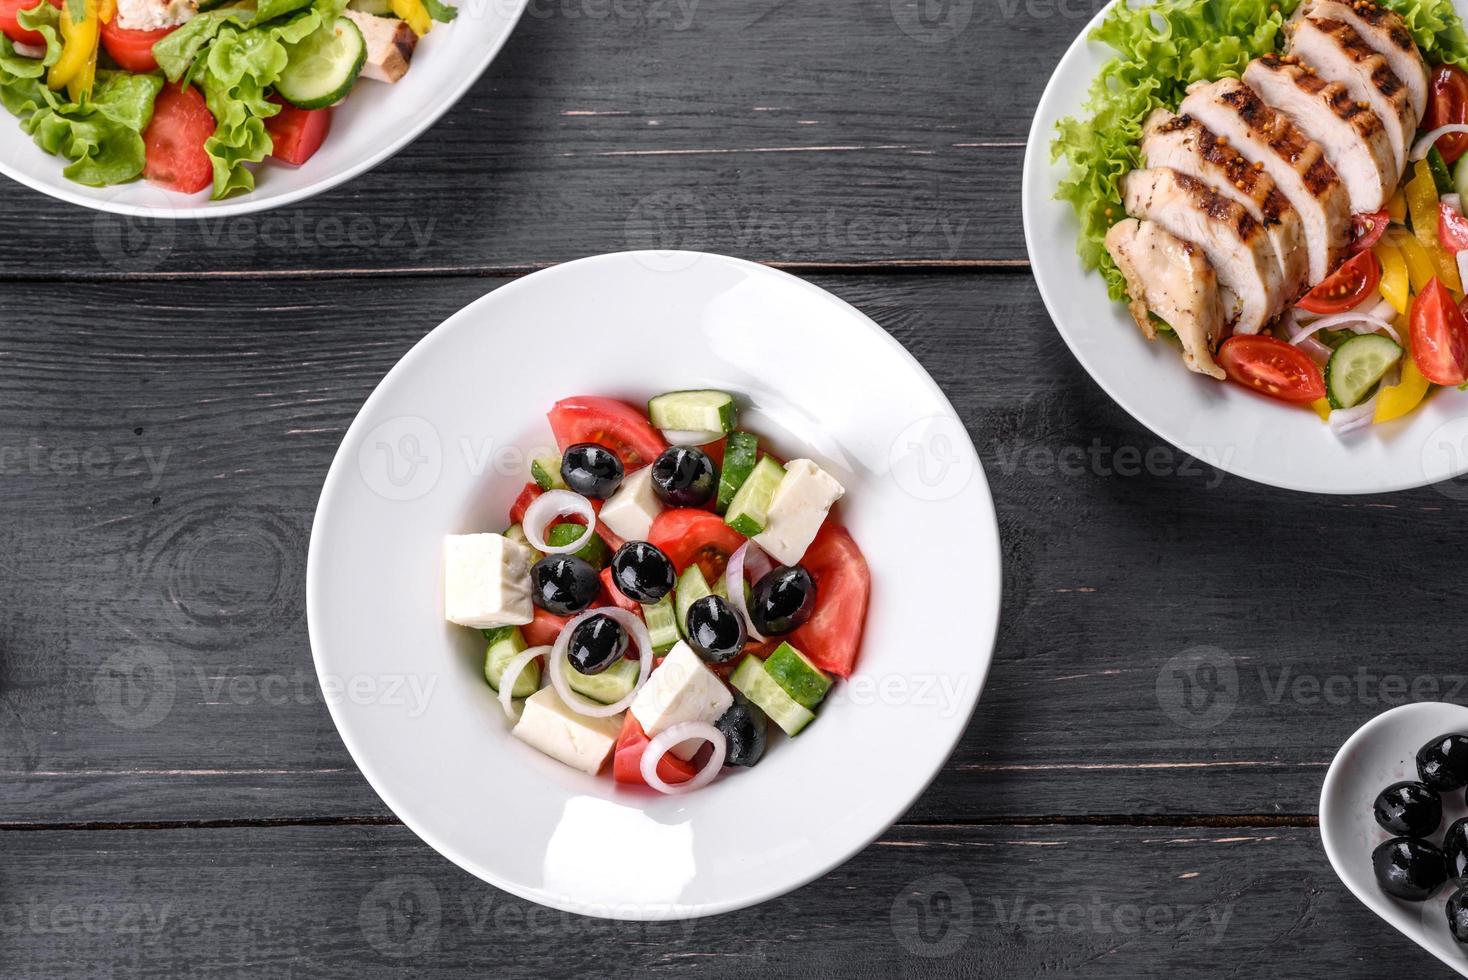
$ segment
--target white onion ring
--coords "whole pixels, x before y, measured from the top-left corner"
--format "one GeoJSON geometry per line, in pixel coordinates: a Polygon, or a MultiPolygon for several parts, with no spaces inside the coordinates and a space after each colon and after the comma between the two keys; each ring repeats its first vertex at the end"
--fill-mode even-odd
{"type": "Polygon", "coordinates": [[[522,530],[532,547],[545,554],[564,554],[578,551],[584,546],[586,535],[594,531],[596,526],[596,513],[590,501],[585,497],[572,491],[559,489],[545,492],[535,499],[526,510],[522,523],[522,530]],[[586,532],[570,543],[559,546],[552,546],[545,542],[544,533],[551,521],[557,517],[582,516],[586,522],[586,532]]]}
{"type": "Polygon", "coordinates": [[[635,613],[613,606],[585,610],[569,621],[559,634],[548,658],[548,670],[551,681],[561,699],[577,713],[590,717],[610,717],[623,711],[629,706],[645,683],[651,671],[654,658],[652,641],[644,623],[635,613]],[[639,658],[639,675],[633,690],[621,700],[611,705],[603,705],[581,696],[571,689],[563,671],[569,667],[567,654],[571,636],[578,624],[596,615],[605,615],[614,620],[626,630],[637,647],[639,658]]]}
{"type": "Polygon", "coordinates": [[[748,540],[731,555],[726,566],[725,581],[729,604],[745,622],[749,636],[760,644],[768,640],[755,627],[748,611],[744,596],[745,566],[749,563],[751,575],[761,577],[769,571],[769,560],[758,544],[752,540],[748,540]]]}
{"type": "Polygon", "coordinates": [[[1468,283],[1468,278],[1464,278],[1468,275],[1468,249],[1457,252],[1455,257],[1461,281],[1468,283]]]}
{"type": "Polygon", "coordinates": [[[513,721],[518,721],[520,715],[513,707],[511,692],[520,674],[529,663],[537,657],[548,653],[553,648],[543,645],[526,649],[507,662],[500,678],[498,697],[505,714],[513,721]]]}
{"type": "Polygon", "coordinates": [[[724,437],[724,432],[711,430],[690,430],[662,429],[660,431],[663,437],[670,445],[681,446],[702,446],[715,442],[724,437]]]}
{"type": "Polygon", "coordinates": [[[35,60],[40,60],[45,57],[47,50],[46,46],[42,45],[39,46],[27,44],[20,42],[14,42],[13,47],[18,55],[35,60]]]}
{"type": "Polygon", "coordinates": [[[720,730],[708,722],[690,721],[673,725],[654,736],[644,748],[640,762],[640,770],[644,780],[650,787],[668,795],[677,795],[701,788],[716,778],[722,767],[727,751],[727,740],[720,730]],[[690,739],[706,740],[712,744],[713,752],[703,768],[688,781],[678,784],[668,784],[657,775],[657,764],[667,752],[677,745],[690,739]]]}
{"type": "Polygon", "coordinates": [[[1384,300],[1371,309],[1363,312],[1347,312],[1323,317],[1303,326],[1296,324],[1292,329],[1290,340],[1291,345],[1297,345],[1320,330],[1346,327],[1356,333],[1372,333],[1383,330],[1400,346],[1402,340],[1393,326],[1379,311],[1383,305],[1395,312],[1388,301],[1384,300]]]}
{"type": "Polygon", "coordinates": [[[1454,133],[1468,133],[1468,125],[1462,124],[1449,124],[1437,128],[1427,133],[1414,144],[1409,155],[1409,160],[1416,162],[1426,158],[1430,149],[1442,136],[1454,133]]]}
{"type": "Polygon", "coordinates": [[[1463,205],[1461,196],[1457,193],[1448,193],[1440,196],[1440,202],[1448,205],[1460,214],[1463,214],[1463,205]]]}
{"type": "Polygon", "coordinates": [[[1331,411],[1328,418],[1328,425],[1337,436],[1343,436],[1370,425],[1374,416],[1378,396],[1374,393],[1371,398],[1361,404],[1348,409],[1339,409],[1331,411]]]}

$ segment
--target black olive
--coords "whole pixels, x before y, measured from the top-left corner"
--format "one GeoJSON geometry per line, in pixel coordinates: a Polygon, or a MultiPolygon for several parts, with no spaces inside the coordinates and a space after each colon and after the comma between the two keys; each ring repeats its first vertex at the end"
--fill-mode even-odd
{"type": "Polygon", "coordinates": [[[761,759],[766,748],[767,734],[767,717],[761,709],[737,693],[734,702],[716,722],[716,726],[724,735],[728,746],[724,764],[730,766],[753,766],[761,759]]]}
{"type": "Polygon", "coordinates": [[[1468,883],[1468,817],[1456,821],[1450,825],[1444,836],[1443,846],[1449,877],[1460,882],[1468,883]]]}
{"type": "Polygon", "coordinates": [[[729,661],[742,651],[747,637],[747,632],[743,620],[723,597],[710,595],[698,599],[689,607],[686,624],[690,646],[708,663],[721,663],[729,661]]]}
{"type": "Polygon", "coordinates": [[[561,466],[561,475],[569,488],[585,496],[603,499],[610,497],[621,486],[625,473],[623,463],[613,451],[594,443],[579,443],[569,447],[564,453],[561,466]]]}
{"type": "Polygon", "coordinates": [[[532,600],[535,605],[557,615],[570,615],[587,608],[597,596],[601,586],[601,581],[595,569],[585,560],[574,555],[560,554],[547,556],[536,562],[531,570],[532,600]]]}
{"type": "Polygon", "coordinates": [[[1410,837],[1395,837],[1379,845],[1375,850],[1372,857],[1376,878],[1382,889],[1392,896],[1410,901],[1425,901],[1433,895],[1447,879],[1447,869],[1443,852],[1429,843],[1410,837]]]}
{"type": "Polygon", "coordinates": [[[1468,735],[1452,733],[1434,739],[1420,749],[1415,757],[1420,779],[1433,789],[1442,792],[1458,789],[1468,785],[1468,735]]]}
{"type": "Polygon", "coordinates": [[[754,587],[749,608],[751,620],[756,630],[765,636],[776,636],[789,633],[808,621],[816,600],[816,587],[813,579],[804,567],[797,565],[777,567],[761,578],[754,587]]]}
{"type": "Polygon", "coordinates": [[[676,446],[663,451],[652,464],[651,480],[655,494],[667,505],[683,507],[701,507],[713,498],[718,484],[718,472],[711,458],[697,447],[676,446]]]}
{"type": "Polygon", "coordinates": [[[1468,944],[1468,890],[1460,888],[1451,895],[1446,904],[1446,914],[1450,930],[1457,941],[1463,944],[1468,944]]]}
{"type": "Polygon", "coordinates": [[[622,658],[628,646],[628,639],[626,633],[617,621],[606,615],[595,615],[587,618],[577,625],[569,640],[568,657],[573,668],[583,674],[592,675],[601,673],[622,658]]]}
{"type": "Polygon", "coordinates": [[[1385,829],[1396,835],[1419,837],[1426,837],[1437,831],[1442,819],[1442,804],[1440,796],[1422,782],[1402,781],[1391,785],[1382,791],[1375,800],[1374,811],[1377,822],[1385,829]]]}
{"type": "Polygon", "coordinates": [[[621,546],[612,559],[613,579],[619,591],[629,598],[640,603],[655,603],[674,588],[676,577],[675,568],[670,560],[659,548],[645,541],[631,541],[621,546]]]}

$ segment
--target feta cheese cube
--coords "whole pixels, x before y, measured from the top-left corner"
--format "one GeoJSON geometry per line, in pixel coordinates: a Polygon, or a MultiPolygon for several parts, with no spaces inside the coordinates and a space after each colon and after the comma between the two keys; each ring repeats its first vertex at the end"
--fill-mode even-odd
{"type": "Polygon", "coordinates": [[[477,628],[528,624],[533,620],[534,612],[530,596],[530,550],[498,533],[447,535],[444,542],[444,578],[445,616],[449,621],[460,625],[477,628]]]}
{"type": "Polygon", "coordinates": [[[597,518],[619,537],[629,541],[646,540],[653,521],[663,509],[652,485],[652,467],[648,466],[626,475],[621,486],[604,504],[597,518]]]}
{"type": "Polygon", "coordinates": [[[581,715],[565,704],[552,686],[547,686],[525,700],[520,718],[511,734],[559,762],[593,775],[599,771],[614,747],[622,726],[622,713],[606,718],[598,718],[581,715]]]}
{"type": "Polygon", "coordinates": [[[786,464],[786,472],[775,492],[768,513],[765,529],[752,539],[783,565],[793,565],[798,563],[818,532],[831,507],[845,492],[841,484],[811,460],[795,459],[786,464]]]}
{"type": "MultiPolygon", "coordinates": [[[[629,709],[650,738],[675,724],[691,721],[715,722],[733,703],[732,695],[723,682],[684,641],[678,641],[639,691],[629,709]]],[[[684,760],[691,758],[704,742],[697,738],[679,744],[670,751],[684,760]]]]}
{"type": "Polygon", "coordinates": [[[171,27],[186,22],[197,13],[197,0],[118,0],[115,18],[115,25],[123,29],[148,31],[171,27]]]}

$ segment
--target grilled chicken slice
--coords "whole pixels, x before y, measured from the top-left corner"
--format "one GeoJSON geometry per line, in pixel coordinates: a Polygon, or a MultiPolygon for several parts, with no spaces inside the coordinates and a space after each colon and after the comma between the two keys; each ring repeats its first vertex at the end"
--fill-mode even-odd
{"type": "Polygon", "coordinates": [[[1256,168],[1223,138],[1218,136],[1189,115],[1178,116],[1159,108],[1148,118],[1143,131],[1142,151],[1148,166],[1170,168],[1201,180],[1222,196],[1235,200],[1257,221],[1262,224],[1271,241],[1279,265],[1284,298],[1292,300],[1304,291],[1309,270],[1303,223],[1299,214],[1268,174],[1256,168]]]}
{"type": "Polygon", "coordinates": [[[1236,79],[1226,79],[1193,85],[1179,109],[1222,137],[1246,159],[1269,175],[1301,216],[1309,258],[1307,282],[1310,286],[1324,279],[1342,258],[1351,238],[1351,210],[1346,189],[1318,146],[1306,138],[1287,118],[1273,111],[1249,88],[1236,79]]]}
{"type": "Polygon", "coordinates": [[[1413,110],[1406,85],[1392,69],[1386,59],[1369,46],[1357,31],[1343,21],[1308,18],[1293,23],[1289,53],[1314,68],[1323,79],[1343,85],[1351,98],[1370,107],[1384,123],[1393,154],[1397,175],[1403,173],[1419,120],[1413,110]]]}
{"type": "Polygon", "coordinates": [[[1282,309],[1284,298],[1278,263],[1269,239],[1262,226],[1237,202],[1221,196],[1197,179],[1166,167],[1131,171],[1123,180],[1123,202],[1129,216],[1150,220],[1177,237],[1200,247],[1217,274],[1225,323],[1239,333],[1255,334],[1282,309]]]}
{"type": "Polygon", "coordinates": [[[1306,0],[1296,12],[1295,19],[1311,18],[1339,21],[1351,26],[1370,47],[1385,58],[1395,73],[1406,85],[1414,119],[1419,123],[1426,110],[1429,90],[1428,68],[1409,31],[1399,15],[1368,0],[1306,0]]]}
{"type": "Polygon", "coordinates": [[[1254,60],[1244,69],[1243,80],[1269,105],[1289,117],[1306,136],[1318,143],[1346,186],[1352,211],[1373,212],[1383,207],[1395,187],[1399,177],[1383,121],[1366,104],[1355,101],[1341,84],[1326,81],[1315,70],[1270,54],[1254,60]]]}
{"type": "Polygon", "coordinates": [[[1172,328],[1182,344],[1184,360],[1190,370],[1222,380],[1226,376],[1213,359],[1213,351],[1223,328],[1223,316],[1216,276],[1212,266],[1197,245],[1174,236],[1153,222],[1127,218],[1110,228],[1104,244],[1123,274],[1131,300],[1128,305],[1134,319],[1149,341],[1157,335],[1148,313],[1155,314],[1172,328]]]}

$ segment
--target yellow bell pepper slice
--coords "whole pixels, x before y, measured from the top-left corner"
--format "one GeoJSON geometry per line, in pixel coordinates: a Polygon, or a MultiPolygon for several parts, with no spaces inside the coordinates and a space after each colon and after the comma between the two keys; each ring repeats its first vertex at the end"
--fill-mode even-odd
{"type": "Polygon", "coordinates": [[[1437,234],[1439,197],[1426,160],[1417,163],[1413,178],[1406,185],[1406,198],[1412,221],[1414,234],[1428,254],[1439,278],[1449,290],[1461,294],[1463,287],[1458,273],[1455,258],[1442,248],[1437,234]]]}
{"type": "Polygon", "coordinates": [[[1311,402],[1309,405],[1320,417],[1323,422],[1328,422],[1330,414],[1332,410],[1328,399],[1322,398],[1311,402]]]}
{"type": "Polygon", "coordinates": [[[1400,248],[1384,239],[1374,245],[1373,250],[1382,267],[1382,274],[1380,282],[1380,292],[1400,315],[1408,312],[1410,300],[1410,284],[1408,266],[1400,248]]]}
{"type": "Polygon", "coordinates": [[[1413,359],[1409,356],[1402,359],[1401,378],[1398,384],[1384,388],[1379,392],[1373,422],[1382,423],[1402,417],[1412,411],[1420,404],[1432,385],[1421,373],[1413,359]]]}
{"type": "Polygon", "coordinates": [[[1407,266],[1411,288],[1414,293],[1420,293],[1428,284],[1437,272],[1431,258],[1418,239],[1403,229],[1392,229],[1385,240],[1399,249],[1407,266]]]}
{"type": "Polygon", "coordinates": [[[431,30],[432,21],[424,4],[419,0],[390,0],[390,7],[394,14],[407,23],[414,33],[420,37],[427,34],[431,30]]]}
{"type": "Polygon", "coordinates": [[[98,50],[94,47],[88,60],[77,74],[66,83],[69,98],[74,102],[80,103],[85,96],[90,96],[94,86],[97,66],[98,50]]]}
{"type": "Polygon", "coordinates": [[[106,24],[111,23],[116,14],[117,6],[117,0],[99,0],[98,9],[98,16],[101,23],[106,24]]]}
{"type": "Polygon", "coordinates": [[[94,74],[99,35],[97,0],[67,0],[62,6],[60,22],[60,33],[63,43],[61,54],[47,74],[47,86],[53,90],[70,87],[74,80],[85,83],[85,90],[91,87],[91,80],[85,77],[89,71],[94,74]],[[73,17],[73,10],[77,11],[79,17],[73,17]]]}
{"type": "Polygon", "coordinates": [[[1400,186],[1388,202],[1387,209],[1391,221],[1400,224],[1405,224],[1408,212],[1406,199],[1400,186]]]}

